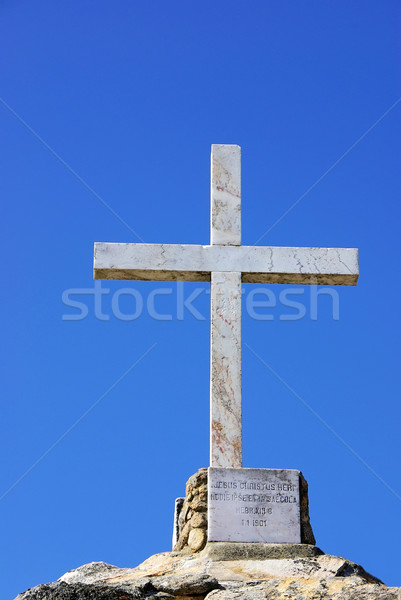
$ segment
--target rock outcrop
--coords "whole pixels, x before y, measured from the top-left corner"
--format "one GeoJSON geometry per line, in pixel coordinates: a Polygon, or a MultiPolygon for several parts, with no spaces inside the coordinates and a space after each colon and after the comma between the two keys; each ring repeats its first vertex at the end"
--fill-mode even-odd
{"type": "Polygon", "coordinates": [[[283,544],[239,544],[209,543],[201,552],[192,554],[173,552],[154,555],[136,568],[119,568],[103,563],[91,563],[67,573],[56,582],[35,587],[18,596],[16,600],[202,600],[297,600],[401,600],[401,588],[389,588],[358,565],[340,557],[325,555],[316,546],[283,544]]]}

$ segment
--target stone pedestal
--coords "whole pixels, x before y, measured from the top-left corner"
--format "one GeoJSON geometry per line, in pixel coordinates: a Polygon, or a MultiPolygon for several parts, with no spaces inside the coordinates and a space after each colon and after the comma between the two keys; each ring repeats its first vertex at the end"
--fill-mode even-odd
{"type": "Polygon", "coordinates": [[[269,469],[221,469],[211,468],[200,470],[188,480],[186,487],[186,497],[176,502],[176,511],[174,527],[173,550],[190,554],[199,552],[204,549],[209,539],[208,547],[224,545],[228,543],[237,548],[259,547],[262,554],[266,554],[266,548],[284,544],[288,546],[315,545],[315,540],[309,518],[308,488],[307,483],[300,471],[289,471],[269,469]],[[239,528],[247,531],[247,535],[241,539],[233,539],[232,535],[235,528],[235,522],[224,515],[233,512],[234,520],[239,517],[249,519],[251,524],[240,524],[239,528]],[[282,525],[281,531],[287,530],[287,538],[274,539],[276,529],[269,527],[275,523],[272,518],[282,525]],[[232,495],[225,500],[210,496],[217,493],[232,495]],[[288,530],[285,519],[286,513],[292,522],[288,530]],[[240,499],[238,493],[252,496],[240,499]],[[291,506],[291,510],[286,512],[284,505],[291,506]],[[256,531],[257,538],[250,538],[256,531]],[[227,541],[221,538],[231,536],[227,541]],[[266,490],[268,486],[277,488],[266,490]],[[216,503],[220,505],[216,513],[216,503]],[[233,498],[234,491],[238,496],[233,498]],[[208,487],[209,479],[212,487],[208,487]],[[259,524],[259,520],[267,522],[259,524]],[[265,535],[261,536],[260,529],[265,535]],[[253,497],[253,495],[266,497],[253,497]],[[229,534],[224,534],[225,529],[229,534]]]}

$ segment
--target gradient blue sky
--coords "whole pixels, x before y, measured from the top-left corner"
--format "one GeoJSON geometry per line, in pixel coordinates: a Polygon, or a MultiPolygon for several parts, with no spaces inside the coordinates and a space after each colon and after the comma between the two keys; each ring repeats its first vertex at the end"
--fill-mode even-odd
{"type": "MultiPolygon", "coordinates": [[[[242,146],[243,244],[252,244],[271,228],[259,244],[360,247],[360,280],[357,287],[339,288],[340,318],[333,321],[330,296],[319,298],[317,320],[310,319],[310,290],[303,287],[298,298],[307,312],[302,320],[282,321],[279,315],[295,313],[286,306],[259,310],[274,320],[243,319],[243,381],[244,467],[300,468],[309,482],[311,519],[318,545],[327,553],[342,555],[359,563],[389,584],[401,586],[400,563],[401,488],[400,473],[400,136],[400,4],[395,1],[313,1],[93,2],[3,0],[0,4],[1,99],[0,108],[3,286],[1,297],[2,354],[1,487],[1,598],[10,598],[29,587],[58,578],[67,570],[98,559],[120,566],[134,566],[152,554],[170,549],[174,498],[183,494],[186,479],[209,460],[209,333],[207,284],[194,304],[205,318],[198,321],[186,310],[183,319],[176,318],[177,287],[165,284],[167,295],[156,298],[157,310],[174,316],[169,322],[152,319],[146,311],[136,320],[121,321],[112,314],[112,299],[122,287],[137,290],[145,299],[159,284],[103,282],[102,318],[96,318],[93,294],[73,296],[89,306],[84,320],[67,321],[62,317],[80,312],[62,303],[63,292],[71,288],[94,289],[92,266],[93,241],[138,242],[133,230],[146,242],[209,243],[209,159],[211,143],[235,143],[242,146]],[[276,226],[271,226],[302,196],[301,201],[276,226]]],[[[121,297],[121,311],[133,312],[133,297],[121,297]]],[[[197,284],[184,284],[184,295],[192,294],[197,284]]],[[[281,286],[268,286],[278,296],[281,286]]]]}

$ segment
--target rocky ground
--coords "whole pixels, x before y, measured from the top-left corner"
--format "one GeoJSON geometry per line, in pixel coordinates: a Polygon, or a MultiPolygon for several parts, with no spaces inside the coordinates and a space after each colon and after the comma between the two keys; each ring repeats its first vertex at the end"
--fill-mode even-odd
{"type": "Polygon", "coordinates": [[[343,558],[324,554],[314,546],[307,545],[239,544],[209,543],[199,554],[187,554],[180,552],[163,553],[152,556],[136,568],[120,568],[100,562],[88,564],[67,573],[56,582],[37,586],[18,596],[16,600],[201,600],[265,600],[401,600],[401,588],[388,588],[376,578],[366,573],[362,567],[343,558]]]}

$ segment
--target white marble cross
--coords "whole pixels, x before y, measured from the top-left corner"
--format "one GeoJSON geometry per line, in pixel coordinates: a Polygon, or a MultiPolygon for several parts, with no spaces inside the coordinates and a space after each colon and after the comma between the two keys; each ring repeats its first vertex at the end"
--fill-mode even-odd
{"type": "Polygon", "coordinates": [[[211,281],[211,370],[210,403],[211,407],[210,446],[210,464],[214,467],[242,468],[241,345],[241,283],[327,284],[356,285],[358,277],[358,249],[241,246],[241,151],[238,145],[212,145],[211,162],[211,246],[194,245],[121,243],[95,243],[94,279],[186,281],[211,281]]]}

